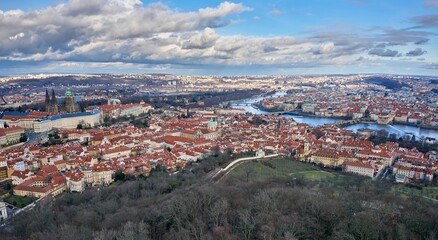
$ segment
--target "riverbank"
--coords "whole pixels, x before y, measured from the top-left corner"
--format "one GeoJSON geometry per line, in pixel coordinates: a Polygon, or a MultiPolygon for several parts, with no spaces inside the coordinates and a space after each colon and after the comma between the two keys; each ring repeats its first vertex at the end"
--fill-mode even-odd
{"type": "Polygon", "coordinates": [[[420,128],[434,130],[438,130],[438,126],[431,126],[423,125],[419,125],[420,128]]]}
{"type": "Polygon", "coordinates": [[[298,110],[293,110],[295,111],[290,111],[290,113],[286,113],[286,114],[302,116],[312,117],[319,118],[328,118],[337,120],[341,120],[345,121],[350,120],[354,120],[350,117],[344,117],[330,116],[332,117],[316,115],[310,113],[306,113],[302,111],[298,110]]]}
{"type": "Polygon", "coordinates": [[[306,113],[300,110],[293,110],[287,111],[289,110],[283,110],[275,108],[267,108],[262,105],[263,104],[258,103],[254,103],[253,105],[252,103],[252,107],[260,109],[262,111],[264,111],[270,113],[280,113],[283,115],[292,115],[303,116],[319,118],[327,118],[343,120],[352,120],[352,118],[350,117],[331,117],[315,115],[310,113],[306,113]]]}
{"type": "Polygon", "coordinates": [[[262,92],[264,93],[257,94],[252,96],[251,98],[241,99],[226,101],[222,102],[221,104],[224,106],[235,104],[239,104],[247,100],[251,99],[255,99],[269,97],[276,93],[274,92],[262,92]]]}
{"type": "Polygon", "coordinates": [[[396,124],[397,124],[409,126],[421,128],[425,129],[438,130],[438,126],[431,126],[419,124],[416,124],[404,122],[398,122],[394,121],[391,123],[396,124]]]}
{"type": "MultiPolygon", "coordinates": [[[[361,122],[353,125],[342,127],[344,128],[356,132],[360,129],[364,128],[377,131],[384,130],[391,134],[395,134],[399,137],[403,137],[405,135],[414,134],[419,140],[427,137],[430,138],[438,139],[438,129],[433,127],[419,126],[403,123],[394,123],[386,125],[378,124],[370,119],[361,119],[361,122]]],[[[313,127],[329,124],[334,124],[338,122],[348,120],[348,119],[337,118],[322,116],[318,116],[300,111],[295,110],[290,113],[283,113],[282,116],[286,118],[293,118],[298,123],[306,123],[313,127]]],[[[245,100],[237,101],[231,107],[244,109],[246,111],[253,114],[265,115],[274,113],[274,111],[266,111],[258,107],[257,108],[253,107],[262,100],[273,96],[262,96],[264,97],[250,98],[245,100]]],[[[273,97],[281,96],[281,93],[276,92],[273,97]]]]}
{"type": "MultiPolygon", "coordinates": [[[[360,119],[360,123],[370,124],[387,125],[393,125],[393,124],[409,126],[415,127],[423,129],[438,130],[438,126],[431,126],[419,124],[410,123],[406,122],[398,122],[394,121],[390,122],[387,124],[380,124],[368,118],[366,119],[360,119]]],[[[337,120],[345,120],[343,121],[354,120],[350,117],[346,117],[326,116],[321,116],[303,112],[299,110],[295,110],[287,113],[284,113],[284,115],[293,115],[310,117],[319,118],[327,118],[337,120]]],[[[264,109],[260,108],[260,109],[265,111],[264,109]]]]}

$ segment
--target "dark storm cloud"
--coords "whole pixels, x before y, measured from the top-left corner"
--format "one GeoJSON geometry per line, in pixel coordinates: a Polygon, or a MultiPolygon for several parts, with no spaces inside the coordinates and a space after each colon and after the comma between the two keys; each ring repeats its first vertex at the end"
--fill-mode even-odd
{"type": "Polygon", "coordinates": [[[369,55],[373,55],[383,57],[400,57],[401,55],[398,51],[394,50],[387,49],[381,48],[373,48],[375,49],[371,49],[368,53],[369,55]]]}
{"type": "Polygon", "coordinates": [[[425,44],[429,42],[429,39],[424,39],[414,42],[415,45],[421,45],[425,44]]]}
{"type": "Polygon", "coordinates": [[[425,51],[421,48],[417,48],[413,50],[408,52],[407,54],[406,52],[406,56],[413,57],[415,57],[420,56],[426,53],[426,51],[425,51]]]}
{"type": "Polygon", "coordinates": [[[432,33],[427,31],[423,31],[415,29],[402,29],[388,28],[389,27],[384,28],[380,27],[376,29],[381,29],[382,33],[375,36],[375,41],[380,41],[386,46],[390,46],[405,45],[413,43],[425,43],[429,41],[429,37],[432,33]]]}
{"type": "Polygon", "coordinates": [[[413,18],[412,17],[412,21],[417,25],[414,27],[421,28],[438,28],[438,14],[433,14],[429,15],[417,16],[413,18]]]}
{"type": "Polygon", "coordinates": [[[272,52],[280,50],[279,49],[275,47],[271,46],[268,46],[264,48],[263,51],[266,52],[272,52]]]}

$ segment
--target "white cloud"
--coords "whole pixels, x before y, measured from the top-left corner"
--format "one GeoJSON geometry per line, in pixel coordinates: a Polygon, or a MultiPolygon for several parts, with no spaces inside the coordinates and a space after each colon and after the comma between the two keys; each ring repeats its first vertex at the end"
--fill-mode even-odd
{"type": "Polygon", "coordinates": [[[241,3],[237,4],[228,2],[222,2],[217,8],[213,8],[207,7],[209,8],[203,8],[199,10],[199,14],[202,20],[203,19],[209,19],[211,20],[220,18],[234,13],[238,13],[246,11],[252,11],[252,8],[247,7],[245,6],[241,3]]]}
{"type": "Polygon", "coordinates": [[[335,49],[335,46],[333,42],[324,42],[326,43],[322,43],[316,51],[313,52],[316,54],[327,54],[331,52],[335,49]]]}
{"type": "Polygon", "coordinates": [[[210,47],[214,45],[216,41],[219,37],[212,28],[205,28],[203,32],[191,36],[190,39],[183,43],[183,48],[188,49],[194,48],[198,48],[201,49],[210,47]]]}
{"type": "Polygon", "coordinates": [[[24,37],[24,33],[22,32],[19,33],[14,36],[9,37],[10,40],[16,40],[16,39],[24,37]]]}
{"type": "Polygon", "coordinates": [[[24,12],[18,9],[14,10],[12,10],[6,11],[4,12],[0,10],[0,16],[3,15],[5,17],[9,17],[20,16],[24,14],[24,12]]]}
{"type": "MultiPolygon", "coordinates": [[[[260,37],[244,36],[222,36],[215,29],[232,24],[235,15],[252,9],[240,3],[223,2],[216,7],[203,8],[196,11],[184,12],[172,9],[162,3],[153,3],[145,6],[138,0],[70,0],[69,2],[52,6],[45,9],[25,13],[18,10],[0,13],[0,60],[29,61],[62,61],[69,64],[73,62],[110,62],[131,64],[174,65],[217,65],[238,66],[245,65],[314,66],[321,64],[351,64],[362,55],[370,54],[377,57],[398,56],[397,50],[385,50],[386,46],[404,45],[428,41],[426,32],[407,30],[381,29],[378,35],[362,35],[333,32],[320,32],[308,37],[296,38],[289,36],[260,37]]],[[[106,63],[106,66],[119,66],[106,63]]],[[[89,64],[86,66],[101,66],[89,64]]]]}

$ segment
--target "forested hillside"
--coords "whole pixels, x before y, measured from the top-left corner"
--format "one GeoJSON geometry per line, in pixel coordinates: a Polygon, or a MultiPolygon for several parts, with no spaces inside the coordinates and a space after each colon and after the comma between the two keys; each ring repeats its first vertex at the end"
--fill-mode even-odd
{"type": "Polygon", "coordinates": [[[436,239],[438,235],[438,209],[436,204],[426,199],[399,196],[389,191],[389,183],[374,182],[366,178],[352,176],[344,177],[342,181],[328,178],[312,181],[299,177],[276,179],[254,182],[231,178],[219,183],[211,183],[205,176],[217,163],[217,159],[211,158],[188,170],[172,175],[162,172],[154,172],[149,178],[125,181],[104,189],[87,191],[81,194],[66,194],[52,202],[15,217],[10,226],[2,230],[3,239],[247,239],[436,239]]]}

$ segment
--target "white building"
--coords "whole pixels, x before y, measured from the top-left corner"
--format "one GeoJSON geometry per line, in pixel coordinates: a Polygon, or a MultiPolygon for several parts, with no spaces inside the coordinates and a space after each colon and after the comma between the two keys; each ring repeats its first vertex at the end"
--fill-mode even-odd
{"type": "Polygon", "coordinates": [[[143,101],[138,104],[120,104],[120,100],[115,101],[113,98],[114,101],[108,103],[108,105],[99,106],[95,107],[91,107],[87,108],[87,111],[93,111],[98,110],[102,111],[102,113],[103,117],[107,117],[116,118],[122,117],[139,116],[139,115],[148,113],[149,111],[153,109],[151,105],[144,103],[143,101]]]}
{"type": "Polygon", "coordinates": [[[247,112],[243,109],[229,108],[222,108],[220,109],[216,109],[216,113],[221,115],[234,114],[238,115],[239,114],[244,114],[247,112]]]}
{"type": "Polygon", "coordinates": [[[304,103],[302,106],[302,111],[308,113],[313,113],[315,112],[315,108],[319,105],[312,103],[304,103]]]}
{"type": "Polygon", "coordinates": [[[102,165],[96,165],[92,167],[93,179],[93,186],[100,185],[109,185],[110,183],[114,181],[114,180],[112,177],[112,171],[108,166],[102,165]]]}
{"type": "Polygon", "coordinates": [[[93,184],[94,179],[93,176],[93,172],[91,168],[87,167],[82,167],[82,169],[81,170],[84,175],[84,183],[88,186],[94,185],[93,184]]]}
{"type": "Polygon", "coordinates": [[[256,157],[265,157],[265,152],[261,149],[259,149],[256,153],[256,157]]]}
{"type": "Polygon", "coordinates": [[[0,159],[0,167],[7,167],[7,163],[5,159],[1,160],[3,159],[0,159]]]}
{"type": "Polygon", "coordinates": [[[85,183],[83,175],[83,173],[77,172],[79,173],[74,173],[70,175],[68,175],[66,174],[67,185],[67,189],[71,192],[81,192],[85,190],[85,183]]]}
{"type": "Polygon", "coordinates": [[[8,216],[5,202],[1,201],[0,202],[0,222],[6,220],[8,216]]]}
{"type": "Polygon", "coordinates": [[[34,123],[34,132],[44,132],[52,130],[53,128],[66,129],[73,129],[77,128],[78,124],[80,124],[92,127],[99,125],[102,121],[102,111],[96,109],[89,112],[85,112],[71,113],[56,115],[42,118],[34,123]]]}
{"type": "Polygon", "coordinates": [[[348,162],[344,162],[344,171],[347,172],[354,173],[360,175],[367,176],[373,178],[377,172],[375,167],[372,165],[368,163],[358,162],[346,161],[348,162]]]}
{"type": "Polygon", "coordinates": [[[144,113],[143,106],[139,104],[134,104],[130,105],[126,105],[130,107],[122,108],[120,110],[120,116],[137,116],[144,113]]]}

